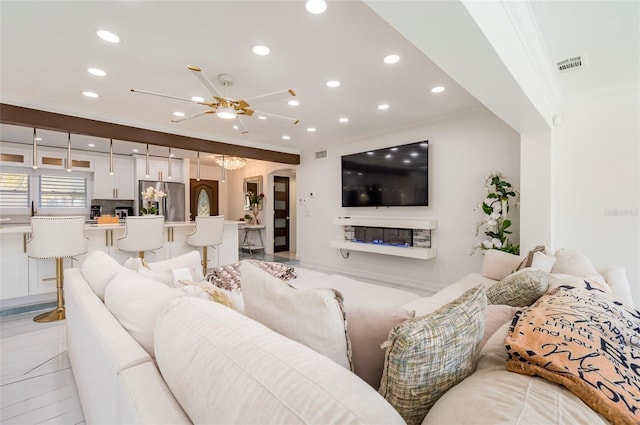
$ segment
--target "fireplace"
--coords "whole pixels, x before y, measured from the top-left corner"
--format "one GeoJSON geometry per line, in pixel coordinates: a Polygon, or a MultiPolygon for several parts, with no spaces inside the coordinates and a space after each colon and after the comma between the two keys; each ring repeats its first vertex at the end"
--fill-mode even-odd
{"type": "Polygon", "coordinates": [[[380,227],[358,226],[353,226],[353,241],[356,242],[377,244],[402,247],[409,247],[413,246],[413,230],[411,229],[390,228],[380,227]]]}

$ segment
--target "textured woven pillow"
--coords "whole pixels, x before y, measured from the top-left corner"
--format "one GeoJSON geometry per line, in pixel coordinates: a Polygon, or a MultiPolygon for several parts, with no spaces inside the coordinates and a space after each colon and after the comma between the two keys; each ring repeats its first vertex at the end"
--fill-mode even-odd
{"type": "Polygon", "coordinates": [[[490,304],[502,304],[514,307],[524,307],[532,304],[549,289],[549,273],[539,270],[526,268],[508,276],[487,289],[486,295],[490,304]]]}
{"type": "Polygon", "coordinates": [[[390,332],[388,341],[386,343],[385,364],[379,392],[400,414],[408,425],[420,425],[428,411],[444,393],[473,372],[476,366],[480,352],[479,345],[483,335],[485,323],[487,304],[484,288],[476,287],[466,292],[457,299],[428,315],[408,320],[398,325],[390,332]]]}
{"type": "Polygon", "coordinates": [[[208,272],[205,279],[214,285],[225,290],[240,294],[242,293],[240,267],[243,262],[248,262],[280,279],[285,280],[295,279],[294,267],[285,264],[273,262],[268,262],[251,259],[247,259],[236,263],[219,266],[214,268],[208,272]]]}

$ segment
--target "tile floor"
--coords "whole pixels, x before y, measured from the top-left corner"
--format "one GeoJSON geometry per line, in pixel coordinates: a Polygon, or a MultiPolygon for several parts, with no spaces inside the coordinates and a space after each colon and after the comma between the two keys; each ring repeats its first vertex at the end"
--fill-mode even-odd
{"type": "Polygon", "coordinates": [[[84,418],[66,350],[66,340],[65,321],[46,323],[35,323],[31,319],[40,312],[35,311],[0,318],[0,424],[63,424],[67,425],[84,424],[84,418]]]}

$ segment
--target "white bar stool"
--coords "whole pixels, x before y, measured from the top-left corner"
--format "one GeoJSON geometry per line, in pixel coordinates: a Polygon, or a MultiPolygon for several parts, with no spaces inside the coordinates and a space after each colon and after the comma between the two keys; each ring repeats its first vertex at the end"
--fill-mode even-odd
{"type": "Polygon", "coordinates": [[[208,259],[207,250],[209,246],[215,247],[221,244],[222,242],[224,226],[224,216],[196,216],[195,220],[196,226],[194,232],[188,235],[186,240],[187,244],[197,247],[202,247],[203,251],[202,257],[203,275],[206,276],[208,259]]]}
{"type": "Polygon", "coordinates": [[[146,215],[144,216],[128,216],[125,221],[125,234],[117,240],[117,246],[119,250],[137,252],[139,258],[144,259],[144,251],[159,249],[163,247],[164,216],[160,215],[146,215]]]}
{"type": "Polygon", "coordinates": [[[32,236],[27,242],[26,248],[28,257],[39,259],[56,259],[56,272],[57,306],[55,310],[34,317],[34,322],[51,322],[65,319],[65,312],[63,292],[64,277],[63,272],[63,258],[84,254],[88,249],[88,240],[84,235],[85,217],[81,216],[64,217],[34,216],[31,220],[32,236]]]}

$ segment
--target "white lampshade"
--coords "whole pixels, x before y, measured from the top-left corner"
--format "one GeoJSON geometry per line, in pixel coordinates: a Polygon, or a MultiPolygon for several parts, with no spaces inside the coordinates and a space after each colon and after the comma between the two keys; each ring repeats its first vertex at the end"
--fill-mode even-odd
{"type": "Polygon", "coordinates": [[[238,116],[237,115],[234,109],[226,107],[218,107],[217,110],[216,115],[221,118],[224,119],[234,119],[238,116]]]}

